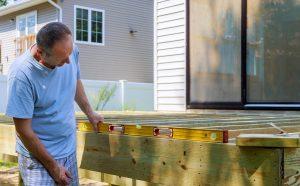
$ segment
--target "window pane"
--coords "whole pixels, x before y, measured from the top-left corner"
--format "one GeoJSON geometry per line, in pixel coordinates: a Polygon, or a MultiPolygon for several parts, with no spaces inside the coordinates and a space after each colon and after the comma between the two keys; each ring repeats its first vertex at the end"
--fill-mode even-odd
{"type": "Polygon", "coordinates": [[[88,31],[88,21],[87,20],[83,20],[82,23],[82,29],[86,31],[88,31]]]}
{"type": "Polygon", "coordinates": [[[19,18],[18,24],[18,28],[20,35],[21,36],[26,35],[26,18],[25,17],[20,19],[19,18]]]}
{"type": "Polygon", "coordinates": [[[88,41],[88,32],[84,31],[83,30],[82,34],[83,32],[82,41],[88,41]]]}
{"type": "Polygon", "coordinates": [[[77,30],[76,33],[76,40],[81,41],[82,41],[82,32],[77,30]]]}
{"type": "Polygon", "coordinates": [[[97,40],[96,36],[97,38],[97,36],[95,32],[92,32],[92,42],[96,42],[97,40]]]}
{"type": "Polygon", "coordinates": [[[35,27],[28,27],[28,35],[33,34],[35,34],[35,27]]]}
{"type": "Polygon", "coordinates": [[[96,28],[97,32],[102,32],[102,23],[99,23],[98,21],[97,26],[97,30],[96,28]]]}
{"type": "Polygon", "coordinates": [[[88,20],[88,10],[83,9],[82,12],[82,18],[86,20],[88,20]]]}
{"type": "MultiPolygon", "coordinates": [[[[190,94],[191,102],[196,103],[229,102],[241,102],[241,15],[241,0],[194,0],[190,2],[190,84],[190,94]]],[[[185,59],[180,59],[180,62],[185,59]]]]}
{"type": "Polygon", "coordinates": [[[78,8],[76,10],[76,18],[82,18],[82,9],[78,8]]]}
{"type": "Polygon", "coordinates": [[[97,20],[98,22],[102,22],[102,13],[101,12],[97,12],[97,20]]]}
{"type": "Polygon", "coordinates": [[[27,26],[30,27],[34,27],[36,24],[35,19],[35,15],[27,17],[27,26]]]}
{"type": "Polygon", "coordinates": [[[95,32],[102,32],[102,23],[96,22],[92,22],[92,31],[95,32]]]}
{"type": "Polygon", "coordinates": [[[92,22],[92,31],[95,32],[97,31],[97,25],[96,27],[97,23],[98,22],[92,22]]]}
{"type": "Polygon", "coordinates": [[[97,35],[97,43],[102,43],[102,35],[103,34],[99,33],[97,35]]]}
{"type": "Polygon", "coordinates": [[[82,30],[82,21],[79,19],[77,19],[76,22],[76,29],[82,30]]]}
{"type": "Polygon", "coordinates": [[[299,76],[300,68],[300,57],[299,53],[300,49],[300,20],[299,22],[300,13],[299,0],[292,0],[279,2],[276,0],[270,0],[266,1],[256,0],[251,0],[251,3],[248,3],[248,13],[247,54],[248,52],[247,61],[247,97],[249,102],[299,102],[300,100],[300,80],[299,76]]]}
{"type": "Polygon", "coordinates": [[[92,21],[96,21],[97,20],[96,15],[97,17],[97,12],[93,11],[92,12],[92,21]]]}

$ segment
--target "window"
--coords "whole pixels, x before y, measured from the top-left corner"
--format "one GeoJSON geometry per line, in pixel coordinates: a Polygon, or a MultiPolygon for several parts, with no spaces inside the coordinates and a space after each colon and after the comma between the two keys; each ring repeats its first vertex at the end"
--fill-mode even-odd
{"type": "Polygon", "coordinates": [[[75,6],[74,9],[74,15],[75,21],[74,19],[75,42],[80,43],[89,44],[104,45],[104,11],[91,8],[88,8],[79,6],[75,6]]]}
{"type": "Polygon", "coordinates": [[[17,37],[19,37],[31,35],[36,33],[37,31],[36,24],[37,26],[37,13],[38,12],[34,11],[16,17],[16,21],[17,37]]]}
{"type": "Polygon", "coordinates": [[[22,54],[24,52],[32,45],[35,43],[37,30],[37,11],[33,11],[25,14],[20,15],[16,17],[16,27],[17,33],[15,43],[16,56],[18,56],[22,54]]]}
{"type": "Polygon", "coordinates": [[[300,83],[299,75],[300,67],[300,54],[299,56],[300,46],[299,42],[300,36],[300,24],[299,20],[300,12],[300,7],[296,4],[300,2],[296,0],[285,1],[279,4],[276,0],[263,1],[257,0],[252,0],[248,4],[247,17],[248,19],[247,24],[247,101],[250,103],[295,103],[300,101],[299,87],[300,83]]]}
{"type": "Polygon", "coordinates": [[[193,104],[204,103],[212,103],[241,102],[241,61],[240,57],[241,47],[241,1],[235,0],[195,0],[190,2],[190,44],[189,48],[190,92],[189,99],[193,104]]]}
{"type": "Polygon", "coordinates": [[[225,109],[234,108],[275,108],[300,109],[300,80],[299,76],[300,68],[300,57],[299,53],[300,49],[300,20],[299,22],[300,11],[299,0],[293,0],[278,2],[278,0],[193,0],[188,3],[189,18],[188,31],[187,78],[187,102],[188,108],[227,108],[225,109]]]}

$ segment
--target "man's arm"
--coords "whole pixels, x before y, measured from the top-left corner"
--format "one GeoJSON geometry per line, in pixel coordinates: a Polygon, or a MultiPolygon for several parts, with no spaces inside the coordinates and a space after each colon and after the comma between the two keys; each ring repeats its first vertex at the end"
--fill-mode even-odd
{"type": "Polygon", "coordinates": [[[71,176],[69,172],[63,167],[58,165],[56,161],[53,158],[47,151],[44,146],[40,141],[36,134],[34,132],[31,127],[31,119],[25,119],[13,118],[14,121],[17,134],[27,149],[28,150],[32,153],[34,157],[38,159],[48,171],[53,178],[58,184],[65,185],[69,184],[69,183],[71,176]]]}
{"type": "Polygon", "coordinates": [[[94,130],[97,131],[98,131],[98,123],[104,121],[104,118],[99,114],[93,111],[92,107],[90,105],[87,97],[85,93],[83,85],[80,79],[77,80],[77,84],[76,91],[75,100],[79,106],[81,110],[85,113],[89,120],[93,125],[94,130]]]}

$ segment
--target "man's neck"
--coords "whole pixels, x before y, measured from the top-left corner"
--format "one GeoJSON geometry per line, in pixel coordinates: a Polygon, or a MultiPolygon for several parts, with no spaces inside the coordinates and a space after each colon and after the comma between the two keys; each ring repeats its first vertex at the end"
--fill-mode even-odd
{"type": "Polygon", "coordinates": [[[52,69],[56,68],[52,66],[48,64],[47,64],[42,60],[41,59],[37,53],[37,45],[35,44],[30,48],[30,52],[36,61],[46,67],[52,69]]]}

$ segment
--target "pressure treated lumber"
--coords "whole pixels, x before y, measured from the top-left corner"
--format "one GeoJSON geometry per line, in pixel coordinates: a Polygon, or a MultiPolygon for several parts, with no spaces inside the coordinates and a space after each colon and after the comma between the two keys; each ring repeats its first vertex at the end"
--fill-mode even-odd
{"type": "Polygon", "coordinates": [[[0,124],[0,153],[8,155],[16,156],[17,155],[15,151],[16,136],[15,129],[14,125],[0,124]]]}
{"type": "Polygon", "coordinates": [[[240,134],[236,139],[236,143],[238,146],[242,146],[261,147],[283,147],[287,148],[288,147],[292,147],[296,148],[300,147],[300,141],[299,134],[276,134],[278,135],[272,134],[240,134]]]}
{"type": "MultiPolygon", "coordinates": [[[[216,128],[221,127],[221,128],[225,127],[229,130],[232,130],[242,128],[248,128],[245,126],[253,125],[253,128],[261,128],[270,127],[270,123],[278,125],[284,125],[284,126],[300,124],[300,115],[296,115],[274,114],[265,115],[257,114],[242,114],[244,115],[236,114],[202,114],[180,113],[164,113],[154,112],[142,113],[130,112],[132,113],[103,112],[104,117],[106,122],[114,124],[129,124],[154,125],[159,125],[183,127],[188,127],[192,128],[199,127],[212,127],[216,128]]],[[[81,115],[77,115],[78,120],[86,120],[86,117],[81,115]]]]}
{"type": "Polygon", "coordinates": [[[162,186],[162,184],[156,184],[139,180],[129,178],[105,173],[93,171],[88,170],[79,168],[79,177],[82,177],[90,179],[97,181],[109,183],[112,185],[121,186],[162,186]]]}
{"type": "Polygon", "coordinates": [[[281,181],[280,170],[280,162],[282,153],[282,149],[260,148],[240,148],[233,144],[215,144],[182,140],[178,140],[161,138],[130,136],[99,134],[94,133],[78,132],[78,156],[80,164],[80,168],[125,177],[136,179],[158,184],[171,185],[280,185],[281,181]]]}
{"type": "MultiPolygon", "coordinates": [[[[91,171],[95,171],[110,175],[120,176],[134,180],[141,180],[152,184],[165,185],[268,185],[276,186],[281,184],[281,171],[282,149],[278,148],[267,148],[239,147],[234,144],[223,144],[198,142],[185,140],[178,140],[163,138],[145,137],[95,133],[78,132],[77,135],[78,146],[77,147],[79,168],[91,171]]],[[[9,153],[14,155],[15,143],[12,139],[15,137],[13,125],[6,125],[0,124],[0,153],[9,153]],[[4,144],[1,140],[5,140],[4,144]]]]}
{"type": "Polygon", "coordinates": [[[300,149],[298,148],[286,148],[288,149],[284,149],[284,174],[283,185],[291,185],[296,186],[300,185],[300,149]]]}
{"type": "Polygon", "coordinates": [[[10,155],[2,153],[0,153],[0,160],[4,162],[10,162],[17,163],[18,161],[18,159],[16,155],[10,155]]]}

